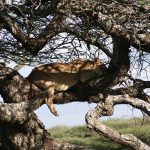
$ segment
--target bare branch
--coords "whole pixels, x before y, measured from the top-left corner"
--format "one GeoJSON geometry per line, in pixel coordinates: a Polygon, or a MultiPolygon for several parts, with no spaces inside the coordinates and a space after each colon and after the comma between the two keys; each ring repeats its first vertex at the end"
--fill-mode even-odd
{"type": "Polygon", "coordinates": [[[97,35],[92,35],[91,33],[87,32],[88,33],[84,32],[83,32],[79,30],[72,28],[71,29],[68,25],[68,27],[66,27],[65,26],[64,31],[72,34],[78,37],[79,38],[80,38],[88,44],[91,44],[96,46],[104,52],[108,57],[112,58],[112,54],[105,44],[104,45],[101,41],[101,44],[98,40],[100,37],[97,35]]]}
{"type": "Polygon", "coordinates": [[[4,27],[21,43],[26,49],[28,51],[32,54],[37,55],[38,52],[47,44],[48,40],[49,40],[55,36],[58,32],[60,32],[63,19],[63,17],[57,16],[54,17],[52,21],[52,22],[49,23],[37,38],[31,38],[25,34],[25,33],[21,31],[19,26],[18,25],[14,20],[7,16],[3,14],[1,15],[0,16],[0,20],[4,23],[4,27]]]}
{"type": "Polygon", "coordinates": [[[112,115],[113,111],[113,106],[120,103],[129,104],[136,108],[139,108],[149,115],[150,115],[150,104],[138,99],[130,98],[128,95],[112,96],[111,95],[107,97],[105,102],[104,103],[100,102],[95,109],[91,110],[87,113],[86,118],[87,126],[91,129],[95,131],[99,134],[101,134],[110,139],[121,144],[123,144],[132,147],[133,149],[144,150],[149,150],[150,148],[150,146],[147,145],[134,136],[130,134],[121,134],[117,131],[107,126],[100,122],[99,117],[108,115],[112,115]]]}

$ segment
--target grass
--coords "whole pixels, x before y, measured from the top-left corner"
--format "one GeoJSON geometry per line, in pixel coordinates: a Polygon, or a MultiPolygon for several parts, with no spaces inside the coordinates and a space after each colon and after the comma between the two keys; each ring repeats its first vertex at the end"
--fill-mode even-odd
{"type": "MultiPolygon", "coordinates": [[[[68,142],[74,144],[80,145],[85,147],[90,148],[94,150],[130,150],[130,148],[129,147],[125,147],[109,140],[88,129],[86,126],[79,126],[73,127],[61,126],[57,126],[50,129],[49,128],[49,133],[50,131],[52,137],[60,141],[63,141],[68,142]]],[[[141,118],[136,118],[138,119],[113,119],[105,121],[104,122],[104,123],[113,128],[118,130],[119,132],[124,133],[129,133],[133,134],[139,138],[144,142],[148,144],[150,143],[150,119],[147,119],[143,121],[141,118]]]]}

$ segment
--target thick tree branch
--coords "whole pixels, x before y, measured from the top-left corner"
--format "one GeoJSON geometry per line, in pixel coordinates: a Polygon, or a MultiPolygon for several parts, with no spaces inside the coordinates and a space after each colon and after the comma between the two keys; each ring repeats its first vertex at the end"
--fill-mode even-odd
{"type": "MultiPolygon", "coordinates": [[[[25,33],[21,32],[20,28],[15,21],[10,18],[10,16],[7,16],[2,13],[0,16],[0,20],[6,25],[2,27],[5,27],[27,50],[33,54],[37,54],[46,44],[50,39],[59,33],[62,32],[61,27],[63,30],[62,21],[63,20],[62,14],[64,14],[64,16],[69,16],[74,13],[77,17],[84,18],[85,21],[88,20],[88,23],[92,26],[96,27],[97,29],[98,25],[103,31],[109,35],[124,39],[124,40],[129,41],[131,45],[137,49],[140,49],[146,52],[149,52],[150,46],[150,35],[145,33],[139,34],[127,29],[117,22],[118,17],[114,19],[114,15],[112,11],[112,16],[108,17],[108,13],[110,13],[108,10],[104,11],[105,9],[105,2],[89,1],[83,5],[80,5],[80,1],[76,1],[72,0],[69,3],[63,0],[59,0],[61,1],[53,1],[50,3],[45,7],[43,7],[43,5],[37,9],[33,9],[33,15],[38,16],[42,14],[48,15],[48,13],[52,15],[57,14],[57,17],[54,17],[53,21],[48,25],[47,26],[40,35],[35,38],[29,38],[25,33]]],[[[20,6],[16,7],[17,6],[13,6],[16,11],[16,13],[20,12],[22,15],[25,14],[31,13],[28,7],[20,6]]],[[[117,6],[121,8],[123,7],[118,3],[117,2],[113,4],[112,1],[108,6],[108,8],[114,5],[115,7],[117,6]]],[[[102,48],[110,58],[111,54],[110,53],[105,46],[101,46],[101,50],[102,48]]],[[[100,47],[100,43],[96,41],[95,40],[94,45],[100,47]]],[[[93,41],[85,40],[88,41],[90,45],[91,43],[92,45],[93,41]]],[[[126,11],[130,10],[125,7],[126,11]]],[[[133,10],[132,14],[135,15],[133,10]]],[[[66,33],[67,31],[67,26],[66,28],[66,33]]],[[[11,10],[11,6],[9,9],[11,10]]],[[[133,9],[131,6],[131,10],[133,9]]]]}
{"type": "Polygon", "coordinates": [[[130,96],[125,95],[115,96],[111,96],[111,95],[106,98],[104,103],[100,102],[95,109],[91,110],[87,113],[86,118],[87,126],[91,129],[95,131],[100,134],[104,135],[105,137],[109,138],[114,141],[124,145],[132,147],[133,149],[144,150],[149,150],[150,148],[150,146],[149,146],[145,144],[134,136],[130,134],[121,134],[117,131],[107,126],[100,122],[99,117],[108,115],[112,115],[113,111],[113,106],[120,103],[129,104],[136,108],[139,108],[149,115],[150,115],[150,104],[147,103],[141,100],[134,99],[129,97],[130,96]]]}
{"type": "Polygon", "coordinates": [[[84,147],[72,144],[64,142],[57,141],[51,140],[49,140],[47,144],[46,142],[45,149],[48,150],[88,150],[88,148],[84,148],[84,147]]]}
{"type": "Polygon", "coordinates": [[[19,26],[18,26],[17,22],[15,22],[12,18],[5,15],[6,14],[1,14],[0,16],[0,20],[4,25],[5,29],[9,31],[14,37],[15,38],[24,46],[24,48],[32,54],[37,55],[38,52],[47,44],[48,40],[49,40],[59,33],[61,29],[61,25],[63,24],[63,17],[61,16],[56,15],[52,20],[45,28],[41,34],[36,38],[31,38],[25,34],[25,33],[21,31],[19,26]]]}
{"type": "MultiPolygon", "coordinates": [[[[33,86],[31,87],[27,81],[15,71],[9,68],[2,66],[0,66],[0,93],[3,98],[4,102],[13,103],[18,103],[16,104],[1,104],[0,109],[2,116],[1,114],[0,120],[4,123],[0,124],[0,130],[2,137],[0,137],[0,140],[2,144],[2,148],[5,149],[19,149],[23,148],[28,149],[38,148],[40,149],[42,148],[45,141],[48,137],[48,133],[43,125],[32,111],[37,108],[37,105],[35,105],[33,97],[40,91],[37,88],[33,86]],[[30,89],[35,89],[34,91],[30,92],[30,89]],[[30,132],[33,131],[34,129],[34,132],[30,132]],[[30,104],[33,103],[32,105],[30,104]]],[[[41,98],[40,100],[39,98],[40,102],[42,102],[41,98]]]]}
{"type": "MultiPolygon", "coordinates": [[[[33,85],[32,85],[21,76],[15,71],[10,68],[2,66],[0,66],[0,92],[3,98],[4,102],[9,102],[7,103],[0,103],[0,112],[1,116],[0,119],[2,123],[0,126],[0,131],[1,133],[0,140],[2,143],[2,147],[0,148],[6,149],[11,147],[11,149],[18,149],[22,148],[29,149],[42,149],[43,147],[47,150],[57,150],[61,148],[64,149],[83,149],[85,148],[79,146],[73,145],[66,143],[61,143],[56,141],[49,138],[49,135],[42,124],[38,119],[33,112],[35,110],[39,107],[45,103],[45,96],[47,96],[43,93],[42,92],[39,96],[40,91],[38,88],[33,85]],[[35,130],[32,133],[31,130],[35,130]],[[7,104],[10,103],[12,104],[7,104]],[[11,131],[12,133],[9,132],[11,131]],[[16,135],[17,132],[17,137],[16,135]]],[[[62,99],[63,101],[63,96],[62,99]]]]}
{"type": "Polygon", "coordinates": [[[32,7],[32,8],[28,6],[28,7],[25,5],[18,5],[20,4],[16,5],[6,4],[5,3],[3,11],[5,12],[9,10],[10,11],[14,12],[18,16],[24,17],[26,13],[27,14],[31,14],[35,16],[42,17],[46,17],[50,15],[48,14],[55,14],[56,12],[56,10],[58,2],[55,0],[53,1],[52,1],[49,3],[45,5],[42,5],[36,9],[32,7]]]}
{"type": "Polygon", "coordinates": [[[133,98],[129,96],[127,94],[123,96],[115,96],[109,97],[108,95],[108,100],[107,102],[106,100],[106,104],[109,100],[110,103],[112,100],[113,105],[122,104],[129,104],[135,108],[137,108],[144,112],[145,113],[150,116],[150,104],[142,100],[137,98],[133,98]]]}
{"type": "Polygon", "coordinates": [[[29,120],[29,119],[31,116],[31,111],[29,114],[29,111],[27,111],[29,107],[30,106],[26,103],[28,102],[20,102],[22,103],[15,104],[11,104],[1,103],[0,106],[0,112],[1,114],[0,121],[4,123],[14,124],[15,123],[23,124],[25,121],[29,120]]]}
{"type": "MultiPolygon", "coordinates": [[[[136,34],[132,32],[130,32],[120,24],[117,23],[117,17],[115,21],[113,18],[115,17],[106,14],[111,12],[107,10],[105,11],[104,3],[100,2],[94,1],[91,2],[90,0],[82,6],[79,1],[76,1],[76,2],[73,0],[70,2],[70,6],[73,13],[74,14],[80,17],[84,17],[86,21],[87,16],[89,18],[93,18],[90,23],[91,25],[96,26],[100,26],[102,30],[103,30],[108,34],[115,37],[122,38],[127,41],[130,41],[130,44],[137,49],[138,49],[142,50],[146,52],[150,52],[150,35],[148,34],[136,34]],[[93,21],[94,20],[96,21],[93,21]]],[[[124,9],[128,10],[129,9],[124,8],[124,9]]],[[[118,7],[119,9],[119,5],[118,3],[118,7]]],[[[133,12],[131,11],[133,14],[134,15],[133,10],[133,12]]],[[[125,15],[127,15],[126,13],[125,15]]]]}
{"type": "MultiPolygon", "coordinates": [[[[36,99],[35,99],[32,101],[30,101],[12,104],[0,103],[0,115],[1,113],[0,122],[3,123],[5,126],[5,124],[9,124],[10,127],[13,127],[14,125],[18,127],[21,126],[26,126],[26,124],[29,124],[30,126],[30,121],[33,115],[33,111],[35,110],[43,104],[44,104],[44,102],[45,96],[44,98],[42,94],[41,96],[36,99]]],[[[45,150],[57,150],[61,149],[63,150],[70,149],[74,150],[79,149],[85,150],[84,147],[70,144],[69,143],[59,142],[54,140],[47,137],[47,138],[45,141],[44,145],[38,141],[37,140],[37,144],[39,148],[43,145],[43,146],[45,150]],[[38,145],[38,144],[42,144],[42,145],[38,145]]],[[[3,136],[0,136],[0,140],[3,138],[4,134],[0,134],[3,136]]],[[[32,146],[27,147],[30,149],[32,146]]],[[[20,142],[16,140],[15,142],[20,142]]],[[[17,146],[22,146],[18,144],[17,146]]],[[[7,134],[7,133],[8,132],[4,133],[7,134]]],[[[6,147],[3,148],[6,149],[6,147]]],[[[1,126],[0,129],[1,131],[1,126]]]]}
{"type": "Polygon", "coordinates": [[[128,31],[120,25],[116,24],[114,20],[111,18],[107,16],[100,13],[98,13],[98,22],[106,32],[106,33],[119,38],[123,38],[128,41],[131,41],[131,45],[136,48],[142,50],[146,52],[150,52],[149,49],[150,51],[150,35],[144,34],[142,36],[139,34],[133,34],[128,33],[128,31]]]}
{"type": "Polygon", "coordinates": [[[150,96],[145,93],[144,90],[145,89],[150,88],[150,81],[145,81],[137,79],[135,79],[134,82],[135,83],[131,86],[125,87],[123,88],[109,89],[104,92],[107,96],[109,94],[114,95],[118,95],[127,94],[131,97],[137,98],[136,97],[145,101],[149,103],[150,103],[150,96]]]}

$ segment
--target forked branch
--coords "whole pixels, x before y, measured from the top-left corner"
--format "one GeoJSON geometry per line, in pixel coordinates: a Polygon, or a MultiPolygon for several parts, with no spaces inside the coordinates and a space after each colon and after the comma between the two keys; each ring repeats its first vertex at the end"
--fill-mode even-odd
{"type": "Polygon", "coordinates": [[[109,96],[107,97],[105,102],[102,104],[102,102],[99,103],[95,109],[91,110],[87,113],[86,118],[87,126],[91,129],[95,131],[99,134],[101,134],[108,138],[109,138],[114,141],[121,144],[132,147],[133,149],[140,150],[149,150],[150,148],[150,146],[147,145],[133,135],[131,134],[122,134],[115,130],[103,124],[99,119],[99,117],[109,115],[107,116],[112,115],[113,111],[113,106],[116,104],[129,104],[136,108],[140,108],[143,111],[149,115],[150,115],[150,104],[142,100],[131,98],[127,95],[122,95],[118,96],[109,96]]]}

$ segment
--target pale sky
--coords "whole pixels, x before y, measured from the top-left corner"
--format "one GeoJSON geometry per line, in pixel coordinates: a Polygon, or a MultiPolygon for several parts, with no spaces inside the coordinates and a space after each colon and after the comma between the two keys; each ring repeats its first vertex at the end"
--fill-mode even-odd
{"type": "MultiPolygon", "coordinates": [[[[46,128],[49,128],[54,126],[63,125],[71,126],[80,125],[85,125],[85,115],[87,112],[89,110],[95,107],[96,106],[95,104],[91,104],[78,102],[74,102],[74,103],[65,104],[61,105],[55,105],[56,108],[59,113],[60,116],[58,117],[53,116],[47,107],[48,106],[44,105],[42,107],[35,111],[41,121],[42,121],[46,128]]],[[[116,107],[115,105],[114,115],[110,117],[104,117],[101,119],[119,118],[126,118],[133,117],[142,116],[142,114],[140,110],[134,109],[128,105],[117,105],[116,107]]],[[[34,67],[30,67],[26,66],[19,71],[19,73],[25,77],[30,73],[33,68],[34,67]]],[[[13,64],[7,65],[10,67],[14,68],[15,64],[11,63],[13,64]]]]}

